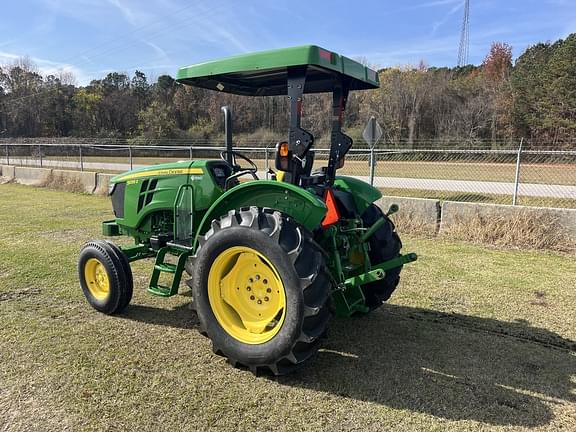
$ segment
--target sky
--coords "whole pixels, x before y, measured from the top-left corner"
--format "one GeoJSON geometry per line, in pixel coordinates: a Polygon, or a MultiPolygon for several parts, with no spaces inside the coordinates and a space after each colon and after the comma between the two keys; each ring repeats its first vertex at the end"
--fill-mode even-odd
{"type": "MultiPolygon", "coordinates": [[[[376,67],[416,65],[422,60],[430,66],[453,66],[457,63],[458,49],[464,11],[464,0],[365,0],[361,1],[269,0],[30,0],[12,1],[4,0],[0,8],[0,65],[9,64],[24,56],[29,57],[43,74],[57,73],[62,70],[74,73],[78,85],[84,85],[113,71],[123,72],[132,75],[135,69],[145,72],[151,81],[163,74],[175,75],[179,67],[226,56],[261,50],[308,44],[315,44],[356,59],[361,58],[376,67]]],[[[576,31],[576,0],[470,0],[470,64],[481,64],[493,41],[511,44],[515,57],[535,43],[556,40],[576,31]]]]}

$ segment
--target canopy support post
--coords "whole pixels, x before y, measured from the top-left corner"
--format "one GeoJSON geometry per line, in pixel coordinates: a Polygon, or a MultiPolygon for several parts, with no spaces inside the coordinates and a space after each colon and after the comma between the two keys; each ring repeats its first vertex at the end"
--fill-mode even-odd
{"type": "Polygon", "coordinates": [[[292,156],[291,168],[284,180],[298,186],[301,174],[309,175],[311,173],[305,171],[311,169],[311,164],[305,163],[308,152],[312,146],[314,141],[313,135],[301,127],[303,96],[306,78],[307,66],[301,66],[297,67],[289,67],[287,73],[287,92],[290,104],[289,150],[292,156]]]}

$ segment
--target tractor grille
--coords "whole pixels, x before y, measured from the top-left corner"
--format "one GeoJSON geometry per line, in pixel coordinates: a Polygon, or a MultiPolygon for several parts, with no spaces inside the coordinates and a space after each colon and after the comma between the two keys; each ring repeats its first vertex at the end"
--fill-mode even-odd
{"type": "Polygon", "coordinates": [[[114,213],[117,218],[124,218],[124,202],[126,183],[117,183],[114,188],[111,195],[112,204],[114,213]]]}
{"type": "Polygon", "coordinates": [[[142,183],[138,203],[137,211],[140,212],[144,206],[148,205],[152,201],[153,195],[157,185],[158,179],[154,179],[150,180],[144,180],[142,183]]]}

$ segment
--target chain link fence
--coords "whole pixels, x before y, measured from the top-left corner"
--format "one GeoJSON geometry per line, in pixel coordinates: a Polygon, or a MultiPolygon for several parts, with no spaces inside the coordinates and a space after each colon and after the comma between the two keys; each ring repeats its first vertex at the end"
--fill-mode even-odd
{"type": "MultiPolygon", "coordinates": [[[[347,155],[344,167],[337,171],[339,175],[354,176],[379,188],[387,195],[428,198],[457,201],[480,202],[550,207],[576,208],[576,144],[573,149],[557,150],[543,148],[533,149],[514,148],[482,149],[442,149],[354,148],[347,155]]],[[[103,172],[120,172],[152,164],[193,159],[217,159],[224,148],[224,142],[214,142],[208,147],[205,142],[198,143],[180,142],[176,145],[142,146],[83,139],[73,143],[10,143],[4,142],[0,144],[0,163],[4,164],[37,167],[85,170],[103,172]]],[[[239,147],[236,149],[255,161],[262,177],[268,176],[267,168],[274,168],[274,144],[255,142],[248,147],[239,147]]],[[[328,148],[316,148],[314,169],[327,165],[328,148]]]]}

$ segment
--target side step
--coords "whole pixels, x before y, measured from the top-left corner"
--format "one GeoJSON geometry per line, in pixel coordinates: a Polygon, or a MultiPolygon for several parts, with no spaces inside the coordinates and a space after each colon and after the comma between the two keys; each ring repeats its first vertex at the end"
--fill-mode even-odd
{"type": "Polygon", "coordinates": [[[160,249],[157,255],[149,286],[147,291],[154,295],[165,297],[176,295],[180,284],[186,261],[191,252],[191,248],[171,243],[160,249]],[[172,274],[172,282],[170,286],[160,285],[159,280],[162,273],[172,274]],[[167,255],[171,255],[177,257],[177,264],[173,264],[164,262],[167,255]]]}

